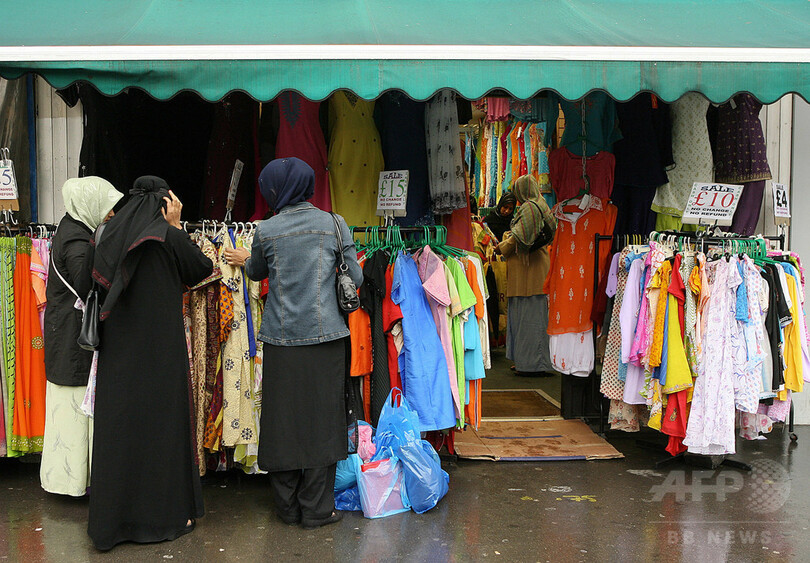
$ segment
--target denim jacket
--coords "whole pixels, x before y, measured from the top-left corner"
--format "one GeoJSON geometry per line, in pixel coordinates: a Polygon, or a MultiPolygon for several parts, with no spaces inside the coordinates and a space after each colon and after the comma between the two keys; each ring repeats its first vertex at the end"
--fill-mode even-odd
{"type": "MultiPolygon", "coordinates": [[[[251,255],[245,266],[247,276],[256,281],[269,278],[269,290],[258,339],[271,345],[286,346],[312,345],[349,336],[346,320],[338,305],[336,293],[336,275],[338,246],[334,222],[329,213],[319,210],[307,201],[285,207],[274,217],[260,222],[252,244],[251,255]]],[[[338,216],[343,242],[342,252],[352,279],[359,288],[363,280],[362,270],[357,261],[356,250],[350,231],[342,217],[338,216]]]]}

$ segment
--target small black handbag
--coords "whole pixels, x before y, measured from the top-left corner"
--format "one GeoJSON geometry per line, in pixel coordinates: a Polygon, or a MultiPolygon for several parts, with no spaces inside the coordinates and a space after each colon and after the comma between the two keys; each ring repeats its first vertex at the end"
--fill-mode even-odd
{"type": "Polygon", "coordinates": [[[336,275],[336,290],[338,303],[341,310],[348,314],[358,309],[360,305],[357,289],[353,281],[348,273],[348,268],[343,256],[343,242],[338,221],[334,213],[330,213],[334,222],[336,235],[338,243],[338,267],[336,275]]]}
{"type": "Polygon", "coordinates": [[[100,342],[99,327],[99,306],[98,292],[95,286],[90,290],[85,301],[85,307],[83,312],[81,328],[77,340],[78,345],[84,350],[93,351],[97,350],[100,342]]]}

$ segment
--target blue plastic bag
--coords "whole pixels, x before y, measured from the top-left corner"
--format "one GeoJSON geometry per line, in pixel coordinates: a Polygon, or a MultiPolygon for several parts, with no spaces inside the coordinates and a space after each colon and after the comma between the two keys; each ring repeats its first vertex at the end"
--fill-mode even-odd
{"type": "Polygon", "coordinates": [[[396,451],[403,467],[405,485],[413,510],[420,514],[432,509],[447,494],[449,487],[449,476],[441,467],[439,456],[431,444],[425,440],[420,440],[401,445],[396,451]]]}
{"type": "Polygon", "coordinates": [[[398,388],[393,388],[390,393],[386,402],[382,409],[378,423],[375,439],[377,451],[372,460],[382,459],[384,455],[381,451],[387,447],[392,448],[395,452],[398,446],[412,442],[418,442],[421,438],[418,414],[411,408],[403,394],[398,388]],[[399,405],[395,406],[398,400],[399,405]]]}
{"type": "Polygon", "coordinates": [[[363,464],[358,471],[357,480],[361,506],[365,517],[370,518],[381,518],[410,510],[410,504],[404,482],[404,475],[401,463],[389,448],[384,448],[388,456],[382,459],[363,464]]]}
{"type": "Polygon", "coordinates": [[[343,511],[358,511],[362,510],[359,492],[357,485],[355,485],[344,490],[335,493],[335,509],[343,511]]]}
{"type": "Polygon", "coordinates": [[[348,458],[337,462],[337,466],[336,473],[334,490],[336,492],[345,490],[357,485],[357,473],[362,461],[358,454],[349,454],[348,458]]]}

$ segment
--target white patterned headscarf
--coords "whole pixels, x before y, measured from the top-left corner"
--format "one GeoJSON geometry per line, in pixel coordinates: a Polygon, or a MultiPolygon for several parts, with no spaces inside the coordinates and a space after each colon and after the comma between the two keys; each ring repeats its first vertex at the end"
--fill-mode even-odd
{"type": "Polygon", "coordinates": [[[65,207],[70,216],[84,224],[94,232],[118,202],[123,198],[123,194],[116,190],[114,186],[105,179],[95,176],[68,179],[62,187],[62,193],[65,207]]]}

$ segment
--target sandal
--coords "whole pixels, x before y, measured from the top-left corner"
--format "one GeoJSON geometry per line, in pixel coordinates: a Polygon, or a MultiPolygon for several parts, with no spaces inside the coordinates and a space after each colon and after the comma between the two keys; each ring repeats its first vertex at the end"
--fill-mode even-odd
{"type": "Polygon", "coordinates": [[[184,535],[188,534],[194,530],[196,526],[196,520],[192,518],[188,524],[187,524],[183,530],[181,530],[177,537],[179,538],[180,537],[184,535]]]}

